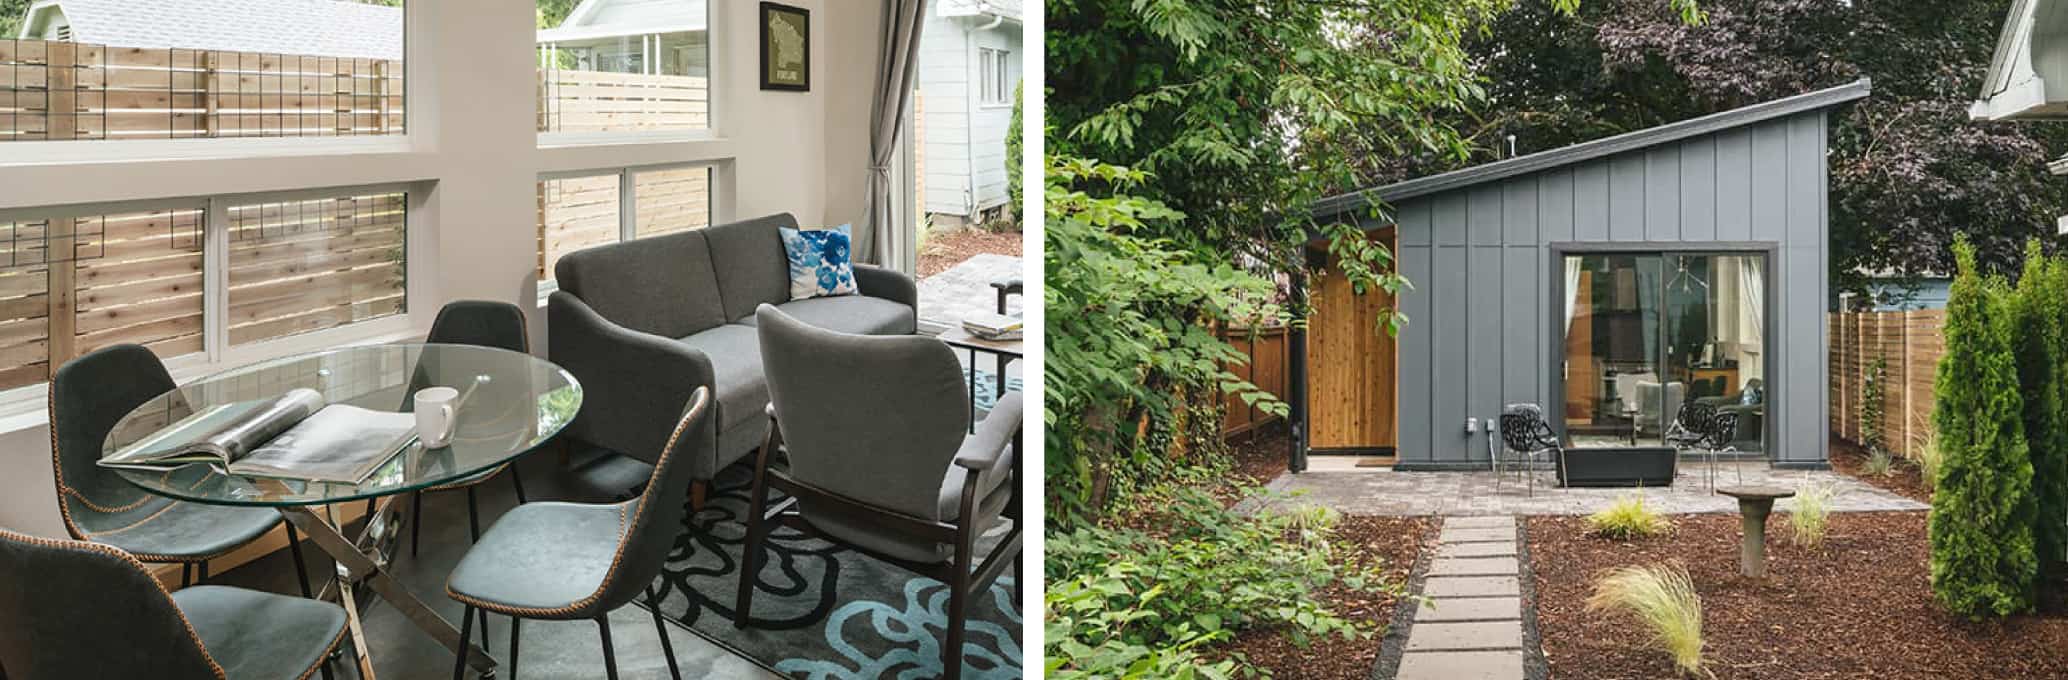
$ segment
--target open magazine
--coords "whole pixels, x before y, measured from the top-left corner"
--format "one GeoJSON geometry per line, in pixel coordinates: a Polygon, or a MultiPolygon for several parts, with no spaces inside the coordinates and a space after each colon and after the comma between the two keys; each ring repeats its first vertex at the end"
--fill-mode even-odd
{"type": "Polygon", "coordinates": [[[202,462],[234,475],[357,484],[390,458],[412,444],[416,437],[414,415],[406,413],[382,412],[341,404],[327,404],[320,392],[302,387],[276,398],[222,404],[205,408],[98,461],[104,467],[161,470],[202,462]]]}

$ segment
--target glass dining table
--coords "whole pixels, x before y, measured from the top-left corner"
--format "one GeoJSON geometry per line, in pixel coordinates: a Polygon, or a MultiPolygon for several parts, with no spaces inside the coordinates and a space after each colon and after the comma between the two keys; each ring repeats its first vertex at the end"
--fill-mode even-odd
{"type": "Polygon", "coordinates": [[[213,406],[273,398],[299,388],[314,389],[330,404],[347,404],[376,411],[410,412],[413,393],[430,386],[454,387],[459,393],[450,444],[432,450],[412,443],[355,485],[230,475],[210,464],[190,464],[168,471],[115,470],[122,478],[152,494],[201,504],[273,507],[337,563],[337,574],[318,597],[343,604],[363,677],[373,677],[359,616],[365,597],[356,590],[366,587],[456,654],[465,654],[469,666],[484,677],[492,675],[497,663],[476,643],[461,649],[460,632],[396,580],[387,570],[417,491],[491,471],[545,444],[574,418],[582,403],[582,389],[570,374],[550,362],[518,352],[466,345],[419,344],[348,347],[280,358],[207,376],[146,402],[118,421],[103,444],[103,457],[161,431],[189,415],[213,406]],[[374,508],[356,537],[347,539],[335,515],[337,505],[370,499],[374,508]]]}

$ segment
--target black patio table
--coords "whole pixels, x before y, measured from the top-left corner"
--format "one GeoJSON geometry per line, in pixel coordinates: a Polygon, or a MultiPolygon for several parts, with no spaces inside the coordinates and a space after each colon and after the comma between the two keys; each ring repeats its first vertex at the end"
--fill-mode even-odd
{"type": "MultiPolygon", "coordinates": [[[[354,591],[364,584],[410,621],[456,654],[462,654],[459,631],[396,580],[387,569],[417,491],[466,478],[507,463],[547,442],[575,417],[583,401],[579,383],[558,366],[526,354],[470,345],[376,345],[328,350],[276,359],[208,376],[146,402],[118,421],[103,445],[104,456],[154,434],[185,417],[209,407],[275,397],[297,388],[316,389],[326,400],[381,411],[411,411],[414,390],[435,386],[453,387],[462,392],[454,415],[454,434],[448,446],[426,450],[414,442],[357,485],[229,475],[208,464],[190,464],[168,472],[116,469],[121,477],[149,493],[201,504],[273,507],[337,563],[337,574],[318,597],[343,603],[363,678],[374,677],[359,614],[364,601],[354,591]],[[379,501],[357,538],[345,538],[329,506],[370,499],[379,501]]],[[[470,667],[486,677],[497,665],[478,643],[463,649],[470,667]]]]}

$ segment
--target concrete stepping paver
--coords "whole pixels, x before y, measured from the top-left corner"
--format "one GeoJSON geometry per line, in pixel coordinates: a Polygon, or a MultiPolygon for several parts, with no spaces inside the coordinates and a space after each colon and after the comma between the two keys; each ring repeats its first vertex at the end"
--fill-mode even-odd
{"type": "Polygon", "coordinates": [[[1520,592],[1518,576],[1433,576],[1425,579],[1423,595],[1434,598],[1459,597],[1496,597],[1519,596],[1520,592]]]}
{"type": "Polygon", "coordinates": [[[1429,573],[1433,576],[1461,576],[1506,575],[1519,573],[1518,562],[1514,556],[1498,557],[1464,557],[1442,556],[1433,561],[1429,573]]]}
{"type": "Polygon", "coordinates": [[[1524,676],[1522,657],[1516,650],[1498,651],[1450,652],[1419,652],[1404,655],[1395,680],[1516,680],[1524,676]]]}
{"type": "Polygon", "coordinates": [[[1393,680],[1520,680],[1525,675],[1516,517],[1471,517],[1446,519],[1439,533],[1440,545],[1423,578],[1420,595],[1430,599],[1418,607],[1407,627],[1407,638],[1393,680]]]}
{"type": "Polygon", "coordinates": [[[1514,620],[1520,617],[1521,605],[1519,597],[1458,598],[1444,598],[1431,600],[1418,607],[1413,621],[1418,625],[1423,622],[1497,620],[1514,620]]]}
{"type": "Polygon", "coordinates": [[[1520,620],[1508,620],[1504,621],[1418,623],[1413,627],[1406,649],[1410,651],[1459,651],[1505,649],[1520,649],[1522,641],[1520,620]]]}

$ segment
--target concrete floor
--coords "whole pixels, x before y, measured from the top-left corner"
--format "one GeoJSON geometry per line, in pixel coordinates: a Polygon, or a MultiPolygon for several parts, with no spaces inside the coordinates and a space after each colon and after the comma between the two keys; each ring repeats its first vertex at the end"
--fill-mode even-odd
{"type": "MultiPolygon", "coordinates": [[[[470,545],[464,491],[426,494],[420,556],[409,558],[406,546],[393,571],[406,587],[456,626],[463,607],[444,595],[445,578],[470,545]]],[[[383,680],[450,679],[454,655],[404,619],[398,610],[375,601],[363,617],[376,677],[383,680]]],[[[528,621],[523,624],[519,678],[603,678],[604,672],[598,626],[589,622],[528,621]]],[[[630,604],[611,614],[611,632],[621,679],[667,678],[669,674],[650,612],[630,604]]],[[[779,677],[671,622],[668,631],[683,678],[774,678],[779,677]]],[[[522,464],[528,500],[603,500],[601,490],[579,488],[559,471],[559,455],[550,449],[530,455],[522,464]]],[[[291,557],[283,551],[210,578],[212,584],[240,586],[287,594],[298,594],[291,557]]],[[[516,503],[513,488],[507,477],[498,477],[479,486],[483,530],[516,503]]],[[[500,663],[496,678],[509,679],[509,619],[490,615],[487,651],[500,663]]],[[[315,582],[334,568],[332,562],[312,544],[303,544],[315,582]]],[[[345,668],[338,679],[357,678],[358,673],[345,668]]],[[[354,525],[345,534],[357,535],[354,525]]]]}

